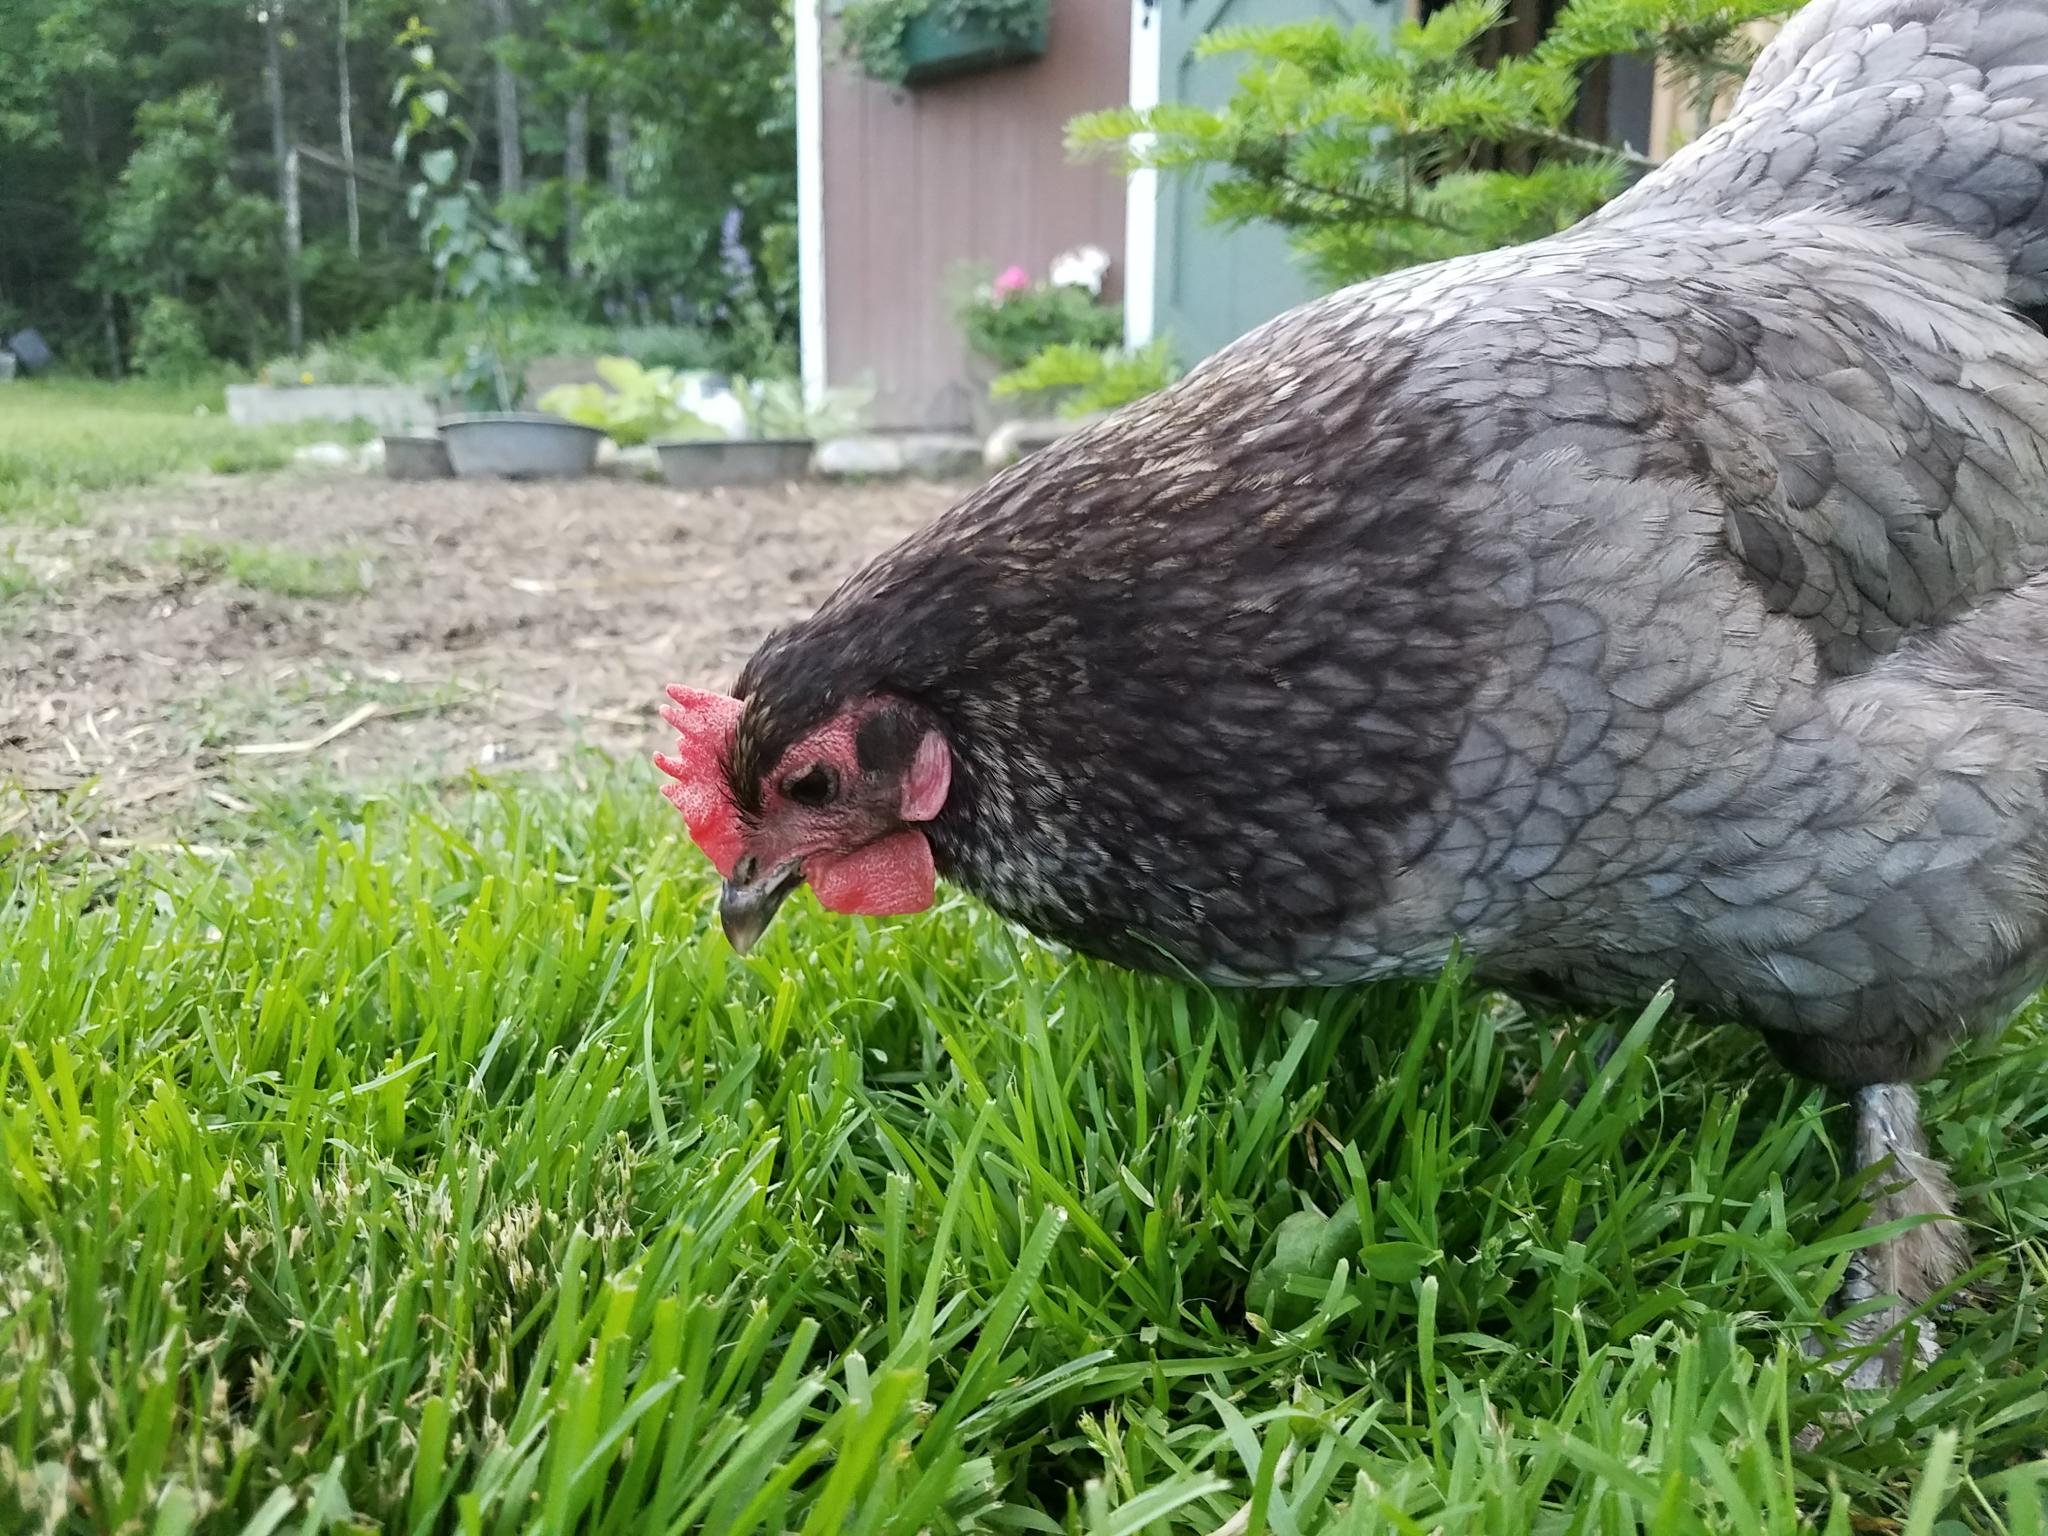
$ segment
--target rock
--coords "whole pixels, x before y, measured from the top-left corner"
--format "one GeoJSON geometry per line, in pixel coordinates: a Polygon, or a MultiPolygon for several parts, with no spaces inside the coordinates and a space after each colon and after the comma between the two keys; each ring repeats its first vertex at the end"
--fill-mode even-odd
{"type": "Polygon", "coordinates": [[[355,467],[362,472],[373,473],[383,470],[386,454],[383,438],[375,438],[363,444],[356,450],[355,467]]]}
{"type": "Polygon", "coordinates": [[[354,468],[356,458],[349,448],[338,442],[324,441],[302,446],[294,451],[293,462],[303,466],[325,468],[354,468]]]}
{"type": "Polygon", "coordinates": [[[908,472],[921,478],[947,480],[978,477],[982,468],[982,452],[977,440],[970,436],[958,434],[911,434],[901,439],[905,467],[908,472]]]}
{"type": "Polygon", "coordinates": [[[629,478],[658,478],[661,472],[659,457],[655,448],[650,443],[623,448],[608,438],[598,448],[597,465],[599,472],[629,478]]]}
{"type": "Polygon", "coordinates": [[[906,467],[903,439],[874,436],[852,436],[827,440],[817,447],[813,468],[818,475],[829,477],[889,476],[902,474],[906,467]]]}
{"type": "Polygon", "coordinates": [[[1021,418],[1003,423],[990,433],[982,451],[982,463],[989,469],[1000,469],[1018,461],[1089,424],[1095,417],[1076,418],[1021,418]]]}

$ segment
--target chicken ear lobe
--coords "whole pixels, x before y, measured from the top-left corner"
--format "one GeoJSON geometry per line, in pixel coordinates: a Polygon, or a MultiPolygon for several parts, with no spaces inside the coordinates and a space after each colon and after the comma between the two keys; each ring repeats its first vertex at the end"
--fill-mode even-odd
{"type": "Polygon", "coordinates": [[[904,781],[899,812],[907,822],[918,823],[934,820],[943,808],[950,788],[951,753],[944,737],[938,730],[928,730],[921,739],[904,781]]]}

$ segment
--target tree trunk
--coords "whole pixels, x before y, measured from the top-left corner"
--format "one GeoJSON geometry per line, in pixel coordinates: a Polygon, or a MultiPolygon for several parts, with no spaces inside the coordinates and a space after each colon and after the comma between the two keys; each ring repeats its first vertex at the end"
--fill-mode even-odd
{"type": "Polygon", "coordinates": [[[494,72],[498,146],[499,190],[501,198],[517,197],[523,188],[523,152],[517,76],[502,51],[515,35],[511,0],[487,0],[491,34],[498,47],[494,51],[494,72]]]}
{"type": "Polygon", "coordinates": [[[103,340],[107,350],[109,373],[117,379],[124,375],[125,369],[113,295],[110,290],[103,286],[98,289],[98,304],[102,328],[103,340]]]}
{"type": "Polygon", "coordinates": [[[564,228],[567,264],[571,276],[581,276],[577,248],[580,235],[582,210],[589,175],[589,98],[587,93],[579,93],[569,105],[566,121],[566,141],[564,153],[564,179],[566,187],[564,228]]]}
{"type": "Polygon", "coordinates": [[[284,238],[287,279],[287,326],[290,351],[296,356],[304,348],[304,330],[301,264],[303,237],[301,195],[300,158],[295,146],[287,150],[285,163],[284,238]]]}
{"type": "Polygon", "coordinates": [[[631,116],[624,110],[614,109],[607,114],[607,178],[610,189],[615,196],[624,197],[628,194],[630,185],[629,164],[631,149],[631,116]]]}
{"type": "Polygon", "coordinates": [[[292,150],[285,108],[282,54],[283,0],[269,0],[262,14],[265,37],[265,85],[269,108],[273,152],[276,168],[278,200],[283,210],[285,225],[284,273],[287,293],[287,330],[290,350],[295,354],[303,348],[304,336],[299,251],[301,232],[297,159],[292,150]]]}
{"type": "Polygon", "coordinates": [[[351,256],[361,258],[361,228],[352,116],[352,89],[349,54],[349,0],[338,0],[337,40],[336,45],[339,143],[344,172],[344,188],[348,243],[351,256]]]}
{"type": "MultiPolygon", "coordinates": [[[[123,377],[125,368],[114,295],[106,285],[100,284],[97,291],[97,303],[110,376],[117,379],[123,377]]],[[[96,189],[104,184],[94,93],[89,83],[82,88],[80,104],[83,117],[86,162],[92,174],[91,179],[96,189]]]]}

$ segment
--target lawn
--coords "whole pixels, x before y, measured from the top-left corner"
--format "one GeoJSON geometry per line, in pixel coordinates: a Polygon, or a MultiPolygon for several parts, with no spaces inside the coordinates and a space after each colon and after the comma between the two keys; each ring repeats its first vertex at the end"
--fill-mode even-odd
{"type": "Polygon", "coordinates": [[[331,814],[268,822],[246,860],[16,867],[0,888],[0,1009],[18,1038],[0,1060],[0,1529],[64,1533],[891,1531],[2040,1532],[2048,1439],[2048,1033],[2037,1020],[1960,1061],[1929,1097],[1983,1260],[1936,1366],[1802,1450],[1800,1430],[1840,1404],[1798,1349],[1857,1237],[1842,1118],[1775,1072],[1745,1035],[1655,1018],[1538,1024],[1455,982],[1245,1000],[1075,963],[952,899],[921,919],[869,925],[797,910],[743,963],[714,934],[708,880],[642,771],[591,759],[543,781],[462,795],[330,799],[331,814]]]}
{"type": "Polygon", "coordinates": [[[166,474],[191,471],[234,473],[276,468],[288,461],[291,443],[308,437],[305,431],[251,431],[228,423],[219,387],[176,387],[80,380],[39,380],[0,383],[0,524],[24,521],[69,521],[80,515],[82,494],[140,484],[166,474]]]}

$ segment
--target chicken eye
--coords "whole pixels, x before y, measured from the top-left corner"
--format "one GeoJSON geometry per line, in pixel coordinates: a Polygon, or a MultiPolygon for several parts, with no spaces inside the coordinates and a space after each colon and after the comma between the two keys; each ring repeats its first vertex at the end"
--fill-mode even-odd
{"type": "Polygon", "coordinates": [[[800,805],[815,808],[829,804],[838,792],[838,776],[832,768],[824,764],[815,764],[803,773],[784,782],[782,793],[790,800],[800,805]]]}

